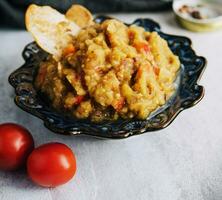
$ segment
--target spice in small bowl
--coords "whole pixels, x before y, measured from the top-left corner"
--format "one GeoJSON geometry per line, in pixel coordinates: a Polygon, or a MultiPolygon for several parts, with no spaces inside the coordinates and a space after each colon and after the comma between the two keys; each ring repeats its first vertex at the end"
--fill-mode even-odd
{"type": "Polygon", "coordinates": [[[176,15],[176,17],[178,21],[183,27],[192,31],[196,31],[198,32],[205,31],[209,31],[217,29],[222,28],[222,5],[219,1],[213,0],[212,1],[200,0],[195,1],[191,0],[178,0],[173,2],[173,9],[176,15]]]}

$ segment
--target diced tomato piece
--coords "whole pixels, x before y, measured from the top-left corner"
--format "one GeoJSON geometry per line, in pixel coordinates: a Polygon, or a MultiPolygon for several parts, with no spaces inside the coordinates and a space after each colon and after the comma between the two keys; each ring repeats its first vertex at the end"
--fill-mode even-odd
{"type": "Polygon", "coordinates": [[[146,44],[144,44],[143,48],[146,53],[150,52],[150,47],[146,44]]]}
{"type": "Polygon", "coordinates": [[[140,66],[137,71],[136,76],[137,79],[141,78],[142,74],[143,71],[142,66],[140,66]]]}
{"type": "Polygon", "coordinates": [[[80,95],[78,95],[74,97],[74,104],[77,105],[81,103],[84,99],[84,96],[80,95]]]}
{"type": "Polygon", "coordinates": [[[154,69],[154,73],[158,76],[160,72],[160,68],[157,66],[156,66],[152,69],[154,69]]]}
{"type": "Polygon", "coordinates": [[[65,49],[64,47],[63,54],[65,56],[66,56],[70,54],[75,53],[75,48],[73,44],[69,44],[65,49]]]}
{"type": "Polygon", "coordinates": [[[146,53],[150,52],[150,48],[148,43],[140,42],[136,43],[135,42],[134,46],[137,50],[138,51],[140,52],[143,51],[146,53]]]}
{"type": "Polygon", "coordinates": [[[122,97],[123,98],[119,98],[121,99],[119,100],[115,103],[114,108],[115,110],[120,111],[123,107],[125,103],[125,99],[122,97]]]}
{"type": "Polygon", "coordinates": [[[134,38],[135,34],[132,32],[128,32],[128,36],[130,41],[132,41],[134,38]]]}

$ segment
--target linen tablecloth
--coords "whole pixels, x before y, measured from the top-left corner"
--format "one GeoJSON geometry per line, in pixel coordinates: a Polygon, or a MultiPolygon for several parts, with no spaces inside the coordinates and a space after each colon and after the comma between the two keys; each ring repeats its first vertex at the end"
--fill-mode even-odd
{"type": "Polygon", "coordinates": [[[193,47],[198,55],[205,56],[209,62],[200,84],[205,86],[206,94],[202,101],[196,106],[181,113],[169,127],[157,132],[152,132],[122,140],[101,140],[88,137],[74,137],[57,135],[46,129],[43,125],[42,121],[19,109],[13,102],[14,92],[7,80],[9,74],[24,63],[21,54],[24,46],[32,40],[30,34],[24,31],[6,30],[0,30],[0,114],[0,123],[7,122],[15,122],[23,125],[29,129],[33,134],[36,146],[48,142],[61,142],[69,145],[76,154],[78,170],[75,177],[68,184],[52,189],[41,188],[35,185],[27,178],[25,170],[14,172],[0,172],[0,200],[222,200],[222,86],[222,31],[207,33],[193,33],[178,27],[171,12],[151,14],[120,14],[114,16],[126,22],[130,22],[139,17],[149,17],[159,22],[164,32],[186,36],[191,38],[193,42],[193,47]]]}

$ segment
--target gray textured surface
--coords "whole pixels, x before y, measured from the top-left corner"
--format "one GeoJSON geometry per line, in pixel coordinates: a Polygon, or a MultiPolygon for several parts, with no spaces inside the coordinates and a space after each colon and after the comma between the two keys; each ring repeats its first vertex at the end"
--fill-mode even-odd
{"type": "MultiPolygon", "coordinates": [[[[0,123],[10,121],[19,123],[27,127],[33,134],[37,146],[45,142],[56,141],[67,143],[76,153],[78,169],[75,178],[66,185],[53,189],[46,189],[38,187],[29,181],[24,171],[10,173],[6,172],[0,172],[0,200],[68,200],[72,199],[79,200],[150,200],[222,200],[222,194],[222,118],[221,114],[222,108],[221,104],[222,100],[221,84],[222,78],[222,61],[221,57],[222,47],[222,31],[198,34],[179,29],[173,20],[172,14],[167,13],[163,14],[145,14],[141,17],[151,17],[160,22],[164,31],[174,34],[186,35],[192,39],[194,48],[199,55],[207,56],[209,64],[200,83],[205,86],[206,94],[202,102],[195,107],[181,113],[171,126],[164,130],[135,137],[124,140],[101,140],[83,137],[70,137],[53,134],[45,128],[40,120],[22,111],[14,105],[13,100],[14,93],[7,81],[8,74],[23,63],[21,52],[25,44],[32,40],[29,34],[23,31],[0,31],[0,92],[0,123]]],[[[130,22],[141,15],[116,15],[121,19],[130,22]]]]}

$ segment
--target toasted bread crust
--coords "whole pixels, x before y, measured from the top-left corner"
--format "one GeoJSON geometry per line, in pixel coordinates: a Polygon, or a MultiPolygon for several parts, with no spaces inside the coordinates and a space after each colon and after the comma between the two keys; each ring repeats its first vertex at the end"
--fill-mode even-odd
{"type": "Polygon", "coordinates": [[[72,36],[76,35],[81,28],[72,21],[68,20],[65,16],[49,6],[38,6],[33,4],[28,7],[25,16],[25,22],[27,30],[32,34],[35,40],[40,47],[47,52],[58,58],[61,56],[62,49],[71,42],[72,36]]]}
{"type": "Polygon", "coordinates": [[[66,13],[65,16],[66,14],[67,19],[68,19],[74,22],[79,26],[81,27],[85,27],[93,23],[93,17],[89,10],[82,6],[77,4],[73,5],[72,5],[66,13]]]}

